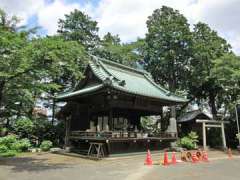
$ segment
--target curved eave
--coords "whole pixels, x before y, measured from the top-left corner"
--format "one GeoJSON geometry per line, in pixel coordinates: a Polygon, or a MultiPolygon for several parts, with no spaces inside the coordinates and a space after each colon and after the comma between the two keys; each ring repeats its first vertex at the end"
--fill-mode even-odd
{"type": "Polygon", "coordinates": [[[104,86],[103,84],[99,84],[94,86],[83,88],[85,89],[80,89],[80,90],[69,93],[64,93],[66,94],[59,95],[55,97],[55,100],[59,101],[63,101],[71,98],[80,96],[95,92],[103,88],[104,86]]]}

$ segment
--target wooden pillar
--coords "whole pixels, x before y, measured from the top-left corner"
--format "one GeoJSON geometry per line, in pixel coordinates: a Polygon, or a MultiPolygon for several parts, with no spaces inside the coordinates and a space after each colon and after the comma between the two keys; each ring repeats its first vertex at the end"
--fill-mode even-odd
{"type": "Polygon", "coordinates": [[[69,142],[70,130],[70,117],[66,117],[65,122],[65,146],[64,144],[65,148],[69,146],[69,142]]]}
{"type": "Polygon", "coordinates": [[[108,119],[109,123],[109,130],[112,131],[113,129],[113,115],[112,108],[110,108],[109,111],[109,121],[108,119]]]}
{"type": "Polygon", "coordinates": [[[87,109],[87,117],[88,125],[88,129],[91,129],[91,125],[90,122],[91,124],[90,113],[90,108],[88,104],[87,109]]]}
{"type": "Polygon", "coordinates": [[[205,122],[202,123],[203,137],[203,149],[206,150],[207,149],[206,138],[206,127],[205,122]]]}
{"type": "Polygon", "coordinates": [[[226,142],[225,133],[224,128],[224,124],[222,121],[221,126],[222,136],[223,148],[223,149],[227,149],[226,142]]]}

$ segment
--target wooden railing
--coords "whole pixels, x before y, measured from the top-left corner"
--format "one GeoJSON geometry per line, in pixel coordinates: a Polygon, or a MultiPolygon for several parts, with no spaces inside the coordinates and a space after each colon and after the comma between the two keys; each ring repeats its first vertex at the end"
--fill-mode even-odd
{"type": "Polygon", "coordinates": [[[177,134],[173,132],[162,132],[157,134],[151,135],[146,134],[148,133],[144,133],[129,131],[105,131],[97,132],[79,131],[71,131],[70,136],[73,137],[91,138],[176,138],[177,136],[177,134]]]}

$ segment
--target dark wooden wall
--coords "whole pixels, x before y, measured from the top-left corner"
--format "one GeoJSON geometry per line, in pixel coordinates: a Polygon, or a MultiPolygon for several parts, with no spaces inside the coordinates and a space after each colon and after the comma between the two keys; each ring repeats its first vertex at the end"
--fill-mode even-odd
{"type": "Polygon", "coordinates": [[[74,131],[75,130],[85,130],[90,128],[89,125],[88,112],[88,108],[85,106],[78,104],[77,105],[77,106],[72,113],[71,123],[70,130],[74,131]]]}

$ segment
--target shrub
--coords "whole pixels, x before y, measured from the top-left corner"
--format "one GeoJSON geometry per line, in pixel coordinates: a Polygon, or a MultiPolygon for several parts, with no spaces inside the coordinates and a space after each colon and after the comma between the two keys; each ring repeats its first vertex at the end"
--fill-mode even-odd
{"type": "Polygon", "coordinates": [[[18,119],[15,123],[13,127],[14,130],[17,135],[18,135],[22,138],[28,138],[31,134],[33,131],[34,126],[33,122],[29,119],[27,118],[23,118],[25,119],[18,119]]]}
{"type": "Polygon", "coordinates": [[[0,145],[0,154],[5,153],[8,151],[8,147],[4,145],[0,145]]]}
{"type": "Polygon", "coordinates": [[[17,137],[14,135],[7,135],[9,136],[1,137],[0,140],[0,145],[4,145],[8,147],[8,148],[12,147],[10,146],[17,141],[17,137]]]}
{"type": "Polygon", "coordinates": [[[12,144],[11,147],[12,150],[16,150],[18,152],[22,152],[26,151],[31,147],[31,143],[30,143],[29,139],[25,138],[23,139],[21,139],[12,144]]]}
{"type": "MultiPolygon", "coordinates": [[[[60,122],[56,124],[52,125],[52,124],[48,119],[44,118],[37,118],[33,120],[34,126],[33,132],[33,136],[37,138],[38,142],[41,142],[46,139],[52,141],[54,145],[58,146],[62,144],[63,144],[64,140],[63,138],[65,133],[64,125],[63,122],[60,122]]],[[[37,143],[36,145],[38,145],[37,143]]]]}
{"type": "Polygon", "coordinates": [[[19,152],[26,151],[31,145],[29,140],[27,139],[16,139],[18,138],[14,135],[7,135],[9,136],[1,137],[0,140],[0,156],[5,157],[9,157],[14,156],[19,152]]]}
{"type": "Polygon", "coordinates": [[[194,149],[195,148],[194,144],[190,138],[188,137],[184,137],[180,139],[180,145],[184,148],[190,149],[194,149]]]}
{"type": "Polygon", "coordinates": [[[8,150],[8,151],[4,153],[0,153],[0,156],[5,157],[12,157],[17,155],[17,152],[14,150],[8,150]]]}
{"type": "Polygon", "coordinates": [[[46,140],[42,142],[40,146],[41,150],[44,151],[49,151],[50,149],[53,145],[53,143],[51,141],[47,140],[46,140]]]}
{"type": "Polygon", "coordinates": [[[0,136],[5,136],[7,134],[8,130],[8,129],[4,127],[0,127],[0,136]]]}
{"type": "Polygon", "coordinates": [[[180,139],[179,144],[181,147],[189,149],[195,149],[197,148],[198,136],[196,132],[190,132],[188,135],[180,139]]]}

